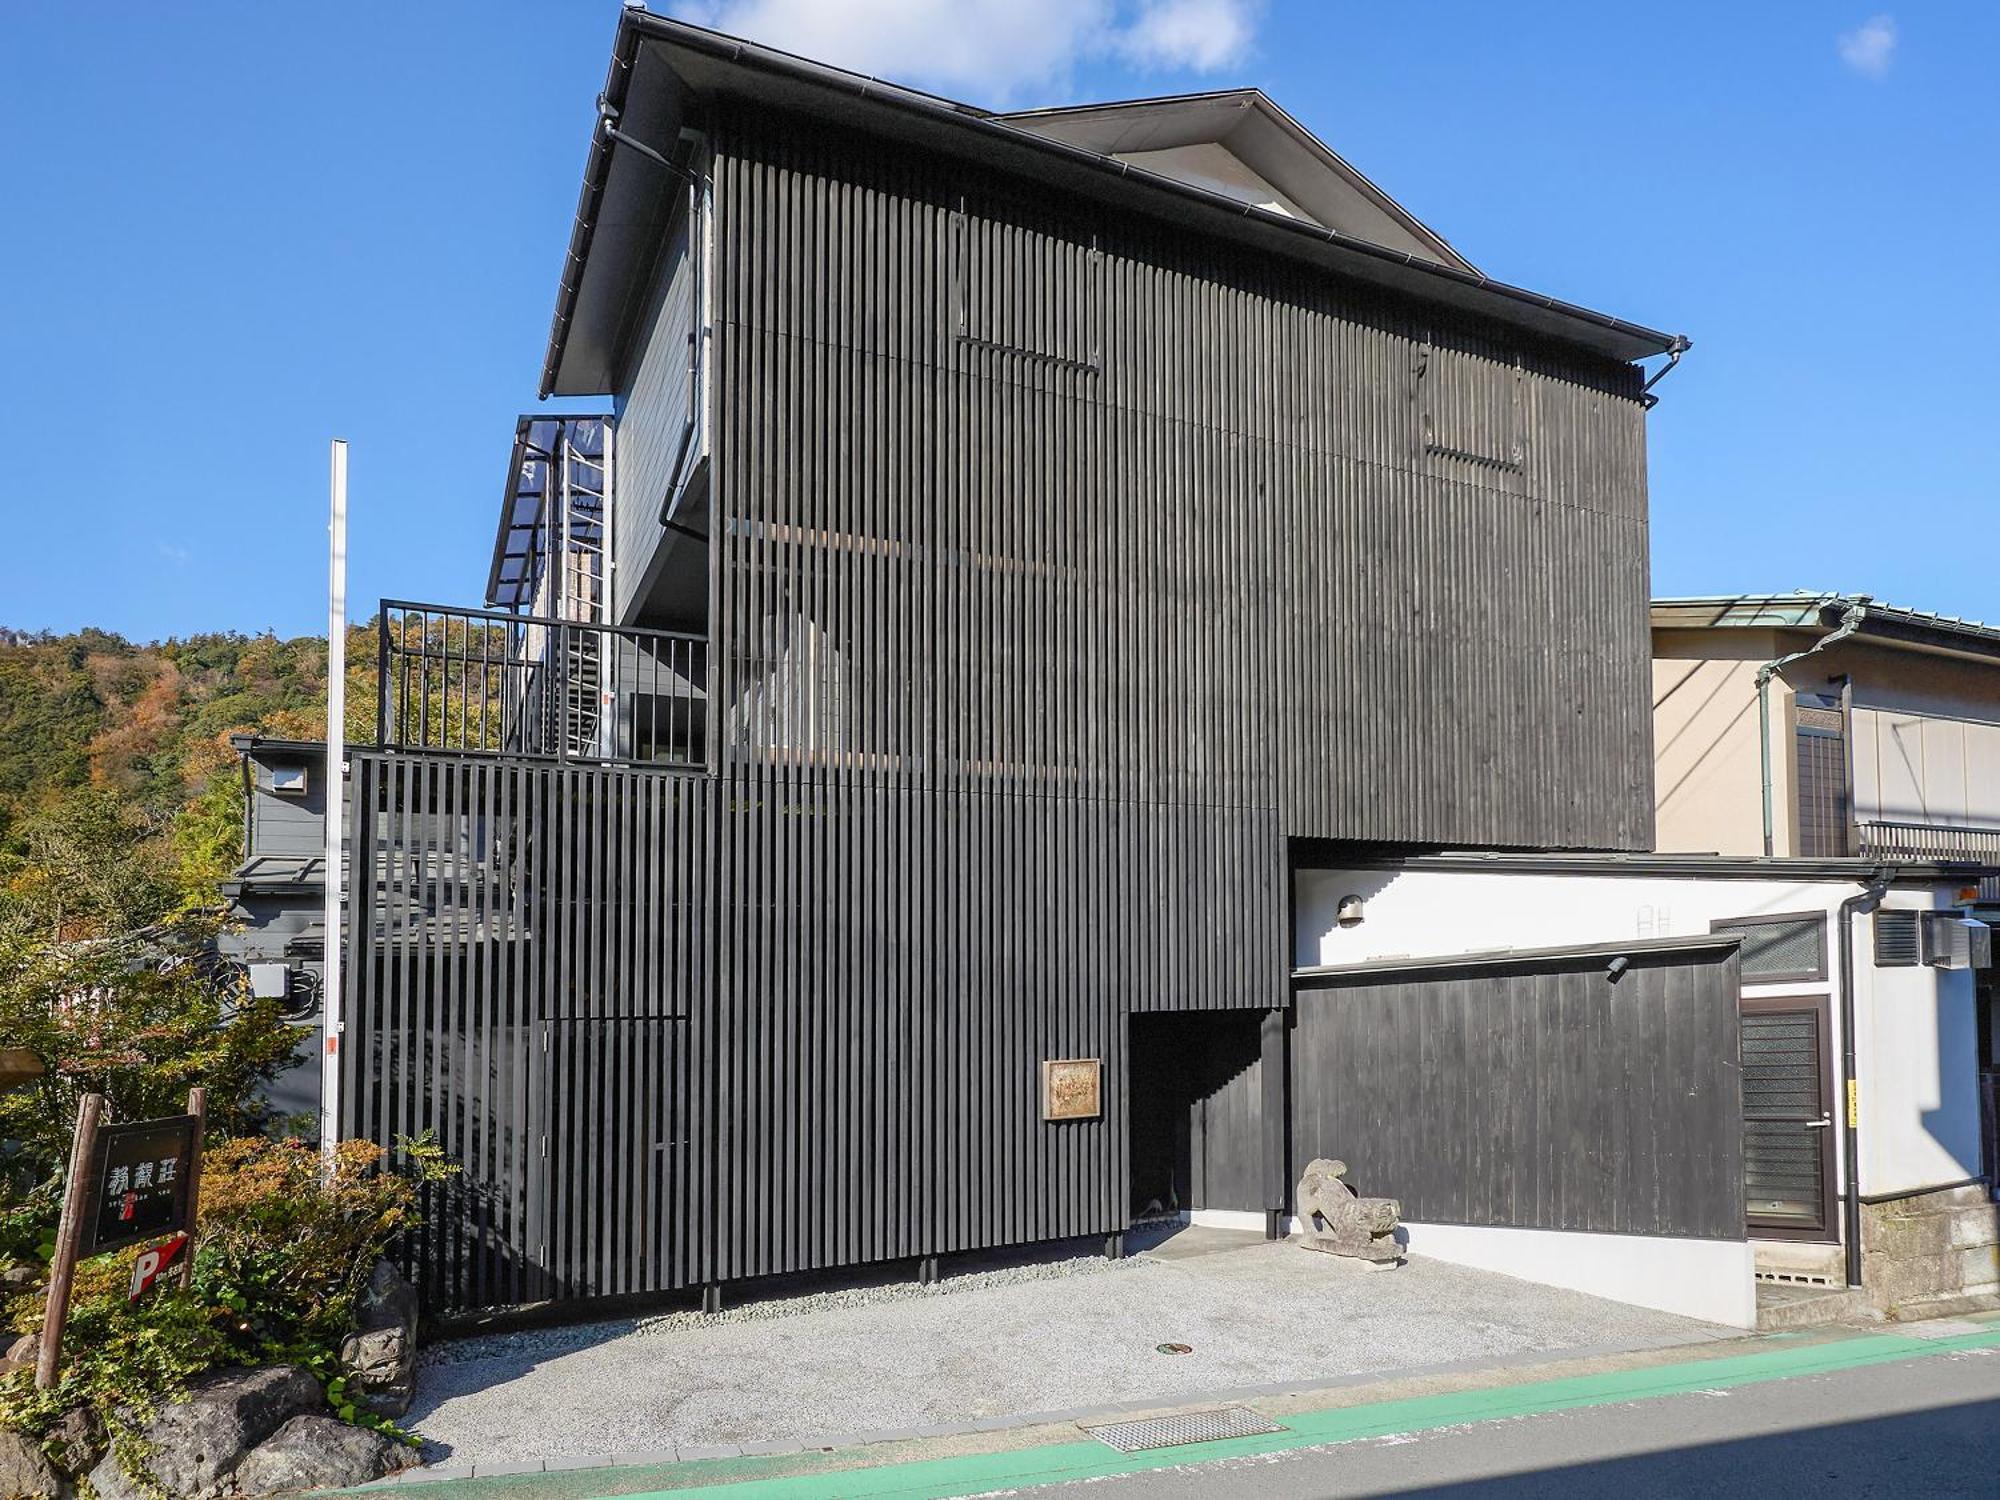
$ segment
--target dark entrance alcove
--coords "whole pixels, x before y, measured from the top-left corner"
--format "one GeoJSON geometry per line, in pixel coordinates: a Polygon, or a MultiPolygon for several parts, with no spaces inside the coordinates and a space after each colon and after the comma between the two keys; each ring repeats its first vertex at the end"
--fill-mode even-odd
{"type": "Polygon", "coordinates": [[[1260,1210],[1263,1155],[1259,1011],[1140,1015],[1132,1019],[1131,1086],[1131,1209],[1136,1219],[1157,1212],[1209,1209],[1260,1210]]]}

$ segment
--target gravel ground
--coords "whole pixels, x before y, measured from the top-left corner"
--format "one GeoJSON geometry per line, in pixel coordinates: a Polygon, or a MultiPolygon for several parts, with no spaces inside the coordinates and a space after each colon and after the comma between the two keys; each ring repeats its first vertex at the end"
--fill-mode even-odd
{"type": "Polygon", "coordinates": [[[696,1313],[482,1337],[438,1345],[426,1357],[409,1423],[431,1440],[434,1462],[495,1464],[653,1452],[673,1447],[772,1441],[828,1442],[870,1432],[1148,1399],[1196,1399],[1204,1392],[1591,1346],[1706,1339],[1716,1331],[1693,1321],[1420,1258],[1383,1273],[1283,1244],[1198,1230],[1125,1262],[1077,1259],[951,1276],[936,1286],[878,1285],[754,1303],[710,1317],[696,1313]],[[1170,1341],[1194,1346],[1191,1355],[1162,1355],[1155,1347],[1170,1341]]]}

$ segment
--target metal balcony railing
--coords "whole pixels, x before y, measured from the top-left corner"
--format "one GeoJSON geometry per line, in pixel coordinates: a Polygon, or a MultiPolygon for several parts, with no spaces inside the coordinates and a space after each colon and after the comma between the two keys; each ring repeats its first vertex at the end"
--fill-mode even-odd
{"type": "MultiPolygon", "coordinates": [[[[1971,862],[2000,869],[2000,828],[1965,827],[1940,824],[1874,820],[1856,824],[1857,853],[1866,858],[1971,862]]],[[[1978,882],[1982,901],[2000,901],[2000,875],[1982,875],[1978,882]]]]}
{"type": "Polygon", "coordinates": [[[592,763],[703,767],[707,755],[706,640],[695,635],[385,599],[378,617],[377,744],[388,749],[498,755],[592,763]]]}

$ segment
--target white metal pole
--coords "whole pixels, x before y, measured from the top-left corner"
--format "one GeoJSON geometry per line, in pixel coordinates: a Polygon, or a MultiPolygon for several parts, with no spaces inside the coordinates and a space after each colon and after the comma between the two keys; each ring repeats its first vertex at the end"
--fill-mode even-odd
{"type": "Polygon", "coordinates": [[[345,650],[346,640],[347,442],[335,438],[330,451],[330,497],[326,767],[322,992],[323,1033],[320,1126],[321,1149],[329,1171],[339,1138],[341,1062],[340,1041],[344,1027],[343,1016],[341,904],[345,774],[345,650]]]}

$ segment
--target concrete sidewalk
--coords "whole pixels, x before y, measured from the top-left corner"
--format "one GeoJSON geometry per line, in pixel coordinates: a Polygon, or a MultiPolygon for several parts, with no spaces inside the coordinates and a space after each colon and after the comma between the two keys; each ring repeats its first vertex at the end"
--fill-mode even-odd
{"type": "Polygon", "coordinates": [[[1080,1260],[986,1271],[923,1289],[910,1284],[852,1289],[754,1305],[715,1319],[697,1314],[483,1338],[438,1346],[420,1373],[418,1401],[407,1420],[430,1440],[442,1475],[761,1454],[1029,1427],[1108,1407],[1168,1404],[1218,1392],[1272,1395],[1415,1370],[1488,1368],[1566,1351],[1628,1351],[1698,1343],[1734,1334],[1704,1324],[1422,1259],[1385,1273],[1248,1234],[1187,1230],[1129,1261],[1080,1260]]]}
{"type": "MultiPolygon", "coordinates": [[[[1325,1493],[1380,1493],[1345,1481],[1362,1478],[1379,1446],[1474,1431],[1482,1424],[1630,1407],[1595,1425],[1612,1450],[1639,1453],[1674,1447],[1690,1419],[1669,1414],[1664,1404],[1678,1398],[1702,1401],[1784,1382],[1819,1386],[1844,1378],[1851,1389],[1884,1392],[1896,1381],[1919,1393],[1963,1386],[1975,1398],[2000,1360],[2000,1318],[1991,1316],[1880,1330],[1855,1328],[1733,1337],[1680,1348],[1545,1358],[1539,1362],[1484,1361],[1484,1368],[1406,1374],[1391,1380],[1304,1383],[1287,1395],[1214,1392],[1201,1406],[1236,1397],[1275,1429],[1258,1435],[1131,1453],[1114,1451],[1068,1420],[938,1438],[908,1438],[862,1446],[667,1464],[498,1474],[420,1485],[425,1500],[581,1500],[610,1495],[719,1495],[731,1500],[916,1500],[1092,1485],[1091,1492],[1152,1494],[1169,1485],[1186,1494],[1290,1493],[1274,1464],[1321,1454],[1291,1479],[1338,1474],[1343,1482],[1325,1493]],[[1935,1363],[1939,1372],[1906,1374],[1919,1362],[1935,1363]],[[1344,1444],[1358,1457],[1349,1464],[1336,1459],[1344,1444]]],[[[1809,1407],[1822,1422],[1838,1421],[1841,1410],[1807,1397],[1778,1401],[1778,1409],[1809,1407]]],[[[1518,1472],[1562,1464],[1564,1455],[1522,1457],[1518,1472]]],[[[1150,1413],[1181,1409],[1136,1402],[1130,1408],[1150,1413]]]]}

